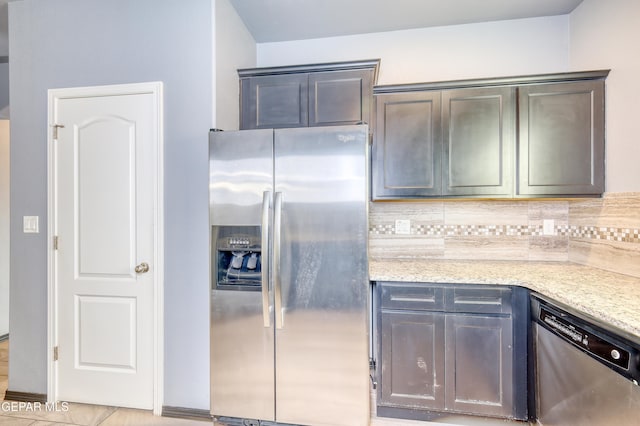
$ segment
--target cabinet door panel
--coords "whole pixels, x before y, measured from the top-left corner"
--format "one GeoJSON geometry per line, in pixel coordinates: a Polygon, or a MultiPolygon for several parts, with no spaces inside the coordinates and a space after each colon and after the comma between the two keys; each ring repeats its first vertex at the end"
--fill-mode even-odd
{"type": "Polygon", "coordinates": [[[604,81],[591,81],[545,85],[525,86],[519,89],[520,126],[519,147],[519,194],[529,195],[546,194],[601,194],[604,190],[604,81]]]}
{"type": "Polygon", "coordinates": [[[414,197],[440,195],[441,189],[441,165],[442,145],[440,127],[440,92],[422,92],[422,93],[378,95],[376,102],[376,130],[373,151],[374,166],[373,171],[373,191],[374,199],[401,197],[414,197]]]}
{"type": "Polygon", "coordinates": [[[243,128],[253,129],[262,128],[305,127],[308,123],[308,75],[280,75],[250,78],[248,108],[242,108],[249,113],[247,118],[243,119],[243,128]]]}
{"type": "Polygon", "coordinates": [[[309,75],[309,126],[342,125],[355,124],[370,121],[370,108],[372,88],[371,70],[355,70],[353,71],[340,71],[313,73],[309,75]]]}
{"type": "Polygon", "coordinates": [[[515,145],[515,89],[507,87],[496,88],[464,89],[444,91],[442,95],[443,109],[442,118],[444,155],[443,164],[443,195],[511,195],[513,184],[513,149],[515,145]]]}
{"type": "Polygon", "coordinates": [[[446,315],[446,403],[447,409],[461,412],[506,417],[513,416],[513,366],[512,353],[513,349],[512,322],[510,317],[495,317],[459,315],[446,315]]]}
{"type": "Polygon", "coordinates": [[[381,349],[379,405],[442,410],[444,405],[444,314],[404,312],[381,312],[381,349]]]}

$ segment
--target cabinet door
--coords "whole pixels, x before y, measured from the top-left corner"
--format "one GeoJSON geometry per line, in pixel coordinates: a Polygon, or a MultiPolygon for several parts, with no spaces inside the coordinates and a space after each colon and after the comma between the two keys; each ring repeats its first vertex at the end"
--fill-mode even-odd
{"type": "Polygon", "coordinates": [[[308,123],[308,74],[289,74],[285,75],[259,76],[249,78],[243,81],[243,104],[241,108],[241,129],[277,128],[290,127],[306,127],[308,123]]]}
{"type": "Polygon", "coordinates": [[[510,317],[490,317],[458,314],[446,316],[446,409],[460,412],[505,417],[513,416],[513,348],[512,321],[510,317]]]}
{"type": "Polygon", "coordinates": [[[380,388],[378,405],[386,406],[442,410],[444,405],[444,314],[437,314],[408,311],[404,312],[395,312],[381,311],[381,348],[379,384],[380,388]]]}
{"type": "Polygon", "coordinates": [[[443,91],[442,96],[442,124],[444,157],[443,162],[443,195],[481,195],[510,196],[513,192],[513,154],[515,146],[515,89],[507,87],[475,88],[443,91]]]}
{"type": "Polygon", "coordinates": [[[309,76],[309,126],[346,125],[350,124],[369,123],[370,117],[372,90],[372,70],[351,70],[349,71],[336,71],[312,73],[309,76]]]}
{"type": "Polygon", "coordinates": [[[525,195],[600,194],[604,192],[604,81],[592,81],[542,85],[524,86],[519,89],[519,165],[518,169],[519,189],[518,193],[525,195]]]}
{"type": "Polygon", "coordinates": [[[373,199],[420,197],[439,195],[441,191],[441,158],[442,154],[440,92],[427,91],[418,93],[382,94],[376,96],[376,128],[372,153],[373,159],[373,199]]]}

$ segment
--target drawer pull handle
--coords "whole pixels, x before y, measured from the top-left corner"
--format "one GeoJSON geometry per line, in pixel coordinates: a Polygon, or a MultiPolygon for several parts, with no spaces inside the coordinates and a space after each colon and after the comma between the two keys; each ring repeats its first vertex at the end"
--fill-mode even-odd
{"type": "Polygon", "coordinates": [[[503,300],[499,299],[485,299],[469,298],[459,297],[455,299],[454,303],[459,304],[466,304],[487,305],[501,305],[503,300]]]}
{"type": "Polygon", "coordinates": [[[407,296],[391,296],[390,300],[392,301],[405,302],[426,302],[435,303],[435,298],[433,297],[407,296]]]}

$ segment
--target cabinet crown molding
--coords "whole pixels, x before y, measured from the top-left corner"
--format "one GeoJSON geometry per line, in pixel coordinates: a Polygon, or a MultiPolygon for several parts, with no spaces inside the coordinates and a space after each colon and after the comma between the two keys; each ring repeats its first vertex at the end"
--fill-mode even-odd
{"type": "Polygon", "coordinates": [[[240,78],[248,77],[274,75],[288,74],[306,72],[318,72],[346,70],[369,69],[373,69],[373,84],[377,83],[379,69],[380,63],[380,59],[369,59],[362,60],[339,62],[294,65],[253,68],[239,69],[238,74],[240,78]]]}
{"type": "Polygon", "coordinates": [[[604,79],[608,76],[610,70],[599,70],[559,73],[503,77],[471,79],[431,82],[383,85],[374,86],[373,93],[377,94],[422,91],[477,87],[504,86],[519,86],[533,84],[556,83],[563,82],[604,79]]]}

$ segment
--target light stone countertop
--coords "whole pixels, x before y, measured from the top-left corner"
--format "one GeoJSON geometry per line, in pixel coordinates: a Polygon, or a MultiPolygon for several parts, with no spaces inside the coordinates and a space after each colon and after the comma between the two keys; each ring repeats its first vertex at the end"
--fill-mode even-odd
{"type": "Polygon", "coordinates": [[[369,260],[370,281],[386,281],[483,284],[512,285],[522,286],[562,303],[631,334],[640,340],[640,278],[615,273],[573,263],[553,262],[483,261],[445,260],[369,260]]]}

